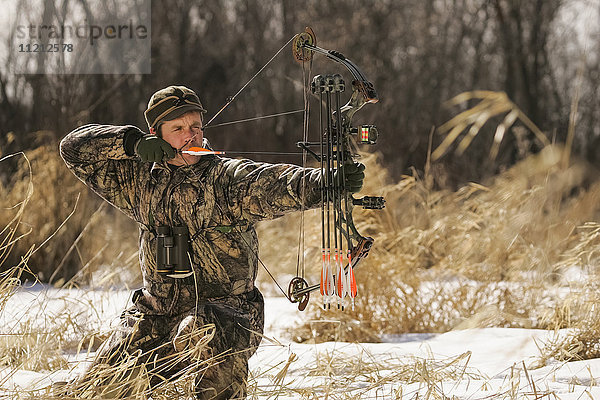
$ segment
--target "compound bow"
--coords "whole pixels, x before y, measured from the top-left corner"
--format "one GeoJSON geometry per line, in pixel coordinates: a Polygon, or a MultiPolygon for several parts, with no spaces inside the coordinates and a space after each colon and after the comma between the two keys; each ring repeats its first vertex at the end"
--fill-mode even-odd
{"type": "Polygon", "coordinates": [[[311,61],[314,53],[325,55],[328,59],[343,65],[353,76],[351,97],[345,105],[341,107],[340,98],[346,86],[341,75],[316,75],[311,82],[311,93],[320,99],[320,142],[299,141],[298,146],[313,156],[320,163],[321,181],[322,266],[320,284],[310,286],[302,275],[292,279],[288,288],[288,297],[290,301],[299,303],[298,308],[304,310],[310,298],[310,293],[319,289],[324,298],[324,307],[330,307],[330,303],[336,299],[339,307],[344,307],[344,298],[349,295],[353,309],[357,289],[353,271],[368,254],[374,242],[373,238],[361,235],[355,226],[352,215],[354,206],[360,206],[366,209],[382,209],[386,205],[383,197],[366,196],[361,198],[355,198],[344,188],[346,165],[354,163],[357,156],[352,138],[356,136],[359,144],[375,144],[379,135],[374,125],[352,126],[352,118],[366,103],[378,103],[378,96],[372,84],[354,63],[337,51],[327,50],[317,46],[315,34],[308,26],[303,33],[296,35],[292,43],[293,57],[300,63],[311,61]],[[319,146],[320,155],[310,148],[319,146]]]}
{"type": "MultiPolygon", "coordinates": [[[[310,286],[301,273],[291,280],[286,294],[257,255],[259,261],[290,301],[297,304],[300,311],[306,308],[311,292],[320,290],[324,297],[324,306],[329,307],[331,302],[337,299],[338,307],[344,307],[344,298],[349,295],[353,307],[357,289],[353,271],[368,254],[374,242],[373,238],[359,234],[352,217],[353,207],[358,206],[368,209],[382,209],[386,205],[383,197],[367,196],[355,199],[344,187],[345,179],[344,172],[349,164],[354,164],[357,157],[353,137],[357,137],[358,144],[375,144],[379,135],[374,125],[352,126],[352,118],[366,103],[378,103],[378,96],[373,86],[356,65],[339,52],[318,47],[313,29],[307,27],[304,31],[287,42],[235,95],[229,97],[219,111],[204,125],[204,129],[240,122],[301,112],[305,113],[305,140],[297,143],[305,155],[310,154],[320,163],[321,179],[322,269],[320,284],[310,286]],[[310,62],[315,53],[324,55],[329,59],[344,66],[353,76],[351,97],[345,105],[341,106],[340,97],[346,86],[341,75],[317,75],[312,79],[310,91],[320,99],[320,139],[317,143],[306,140],[308,128],[308,106],[305,100],[305,109],[216,125],[210,125],[291,41],[294,59],[301,63],[310,62]],[[314,146],[321,148],[319,153],[313,151],[314,146]]],[[[216,153],[205,149],[199,149],[193,154],[216,153]]]]}

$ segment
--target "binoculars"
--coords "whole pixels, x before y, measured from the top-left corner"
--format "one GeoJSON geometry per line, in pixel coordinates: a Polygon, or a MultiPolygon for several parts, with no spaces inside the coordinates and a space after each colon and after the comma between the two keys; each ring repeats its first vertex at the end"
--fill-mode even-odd
{"type": "Polygon", "coordinates": [[[173,227],[165,226],[159,226],[157,229],[157,238],[156,242],[157,249],[156,253],[157,257],[157,272],[161,275],[173,278],[185,278],[192,275],[193,272],[191,266],[189,252],[189,235],[187,227],[183,226],[177,226],[173,227]]]}

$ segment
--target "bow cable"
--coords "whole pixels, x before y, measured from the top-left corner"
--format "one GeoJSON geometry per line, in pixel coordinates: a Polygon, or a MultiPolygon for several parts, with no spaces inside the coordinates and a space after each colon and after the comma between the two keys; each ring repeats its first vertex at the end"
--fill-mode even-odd
{"type": "Polygon", "coordinates": [[[204,126],[203,129],[211,129],[219,127],[242,123],[250,122],[260,120],[277,117],[288,115],[292,114],[305,113],[306,109],[300,109],[296,110],[278,113],[261,116],[254,117],[248,118],[232,121],[216,124],[209,126],[204,126]]]}
{"type": "MultiPolygon", "coordinates": [[[[303,168],[301,184],[301,211],[300,220],[301,218],[299,233],[296,275],[304,279],[305,275],[305,232],[304,228],[305,218],[306,182],[306,174],[307,152],[303,150],[302,155],[302,168],[303,168]]],[[[303,117],[303,141],[308,142],[310,111],[310,105],[308,96],[309,86],[307,82],[312,73],[312,59],[309,63],[308,73],[307,74],[305,62],[302,62],[302,72],[304,111],[303,117]]]]}
{"type": "MultiPolygon", "coordinates": [[[[214,125],[210,125],[237,97],[281,52],[286,47],[296,38],[295,34],[291,39],[278,50],[258,71],[239,89],[237,93],[229,97],[219,111],[203,126],[202,131],[206,129],[263,119],[292,114],[301,112],[304,114],[303,123],[303,138],[304,142],[308,142],[309,120],[309,114],[310,108],[308,98],[308,93],[307,74],[304,62],[302,63],[304,108],[300,110],[291,111],[246,119],[237,121],[232,121],[214,125]]],[[[300,279],[297,283],[296,289],[305,289],[308,285],[304,279],[305,268],[304,263],[304,213],[305,209],[306,173],[305,169],[307,156],[305,150],[301,153],[261,152],[264,154],[302,154],[303,158],[302,165],[304,169],[302,178],[301,195],[301,227],[299,236],[298,255],[296,271],[297,275],[300,279]],[[302,257],[299,256],[301,251],[302,257]]],[[[239,235],[274,282],[285,297],[291,302],[295,302],[290,292],[286,292],[278,282],[259,256],[257,251],[253,250],[248,242],[243,235],[239,235]]],[[[215,204],[220,211],[221,215],[225,215],[221,205],[216,202],[215,204]]],[[[184,146],[198,134],[194,134],[178,151],[180,154],[184,146]]],[[[190,168],[196,179],[204,185],[192,168],[190,168]]],[[[312,70],[312,58],[309,64],[309,78],[312,70]]],[[[189,168],[190,164],[183,158],[185,163],[189,168]]],[[[257,152],[250,152],[256,155],[257,152]]],[[[239,228],[237,225],[232,228],[239,228]]],[[[245,152],[236,152],[240,154],[245,152]]]]}
{"type": "MultiPolygon", "coordinates": [[[[223,106],[209,120],[206,124],[203,124],[202,130],[209,128],[211,123],[235,100],[240,93],[244,91],[249,84],[276,58],[281,52],[286,47],[295,39],[296,35],[294,35],[291,39],[278,50],[251,78],[232,96],[229,96],[226,100],[223,106]]],[[[195,134],[185,142],[177,151],[178,153],[182,151],[183,147],[184,147],[198,135],[195,134]]],[[[254,119],[261,119],[271,117],[269,116],[265,116],[261,117],[257,117],[254,119]]],[[[238,122],[236,121],[232,121],[231,124],[238,122]]],[[[251,117],[249,121],[253,120],[251,117]]],[[[280,113],[284,115],[286,113],[280,113]]]]}
{"type": "Polygon", "coordinates": [[[205,126],[205,128],[209,126],[237,97],[257,76],[261,74],[261,73],[281,52],[286,47],[295,39],[296,35],[295,35],[285,44],[273,55],[269,61],[260,68],[233,96],[228,97],[225,103],[217,113],[209,120],[205,126]]]}

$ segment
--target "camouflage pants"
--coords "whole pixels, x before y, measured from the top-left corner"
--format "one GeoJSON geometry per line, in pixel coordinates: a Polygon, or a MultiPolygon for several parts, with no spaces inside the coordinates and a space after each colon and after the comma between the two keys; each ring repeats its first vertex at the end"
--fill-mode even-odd
{"type": "Polygon", "coordinates": [[[255,289],[249,293],[208,302],[199,302],[195,308],[175,316],[141,314],[135,306],[122,314],[120,327],[101,346],[93,363],[77,382],[79,395],[107,398],[138,398],[151,392],[164,390],[166,383],[177,381],[181,384],[192,379],[193,391],[197,399],[246,399],[246,383],[248,372],[248,361],[260,343],[264,322],[264,301],[259,291],[255,289]]]}

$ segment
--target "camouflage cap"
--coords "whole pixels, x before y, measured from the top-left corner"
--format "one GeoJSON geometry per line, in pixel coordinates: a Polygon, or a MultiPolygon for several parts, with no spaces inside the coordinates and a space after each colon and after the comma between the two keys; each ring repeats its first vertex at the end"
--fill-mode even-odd
{"type": "Polygon", "coordinates": [[[144,115],[149,128],[156,128],[162,121],[166,121],[174,119],[190,111],[197,111],[204,114],[206,111],[203,107],[198,97],[194,91],[184,86],[169,86],[154,93],[151,97],[144,115]]]}

